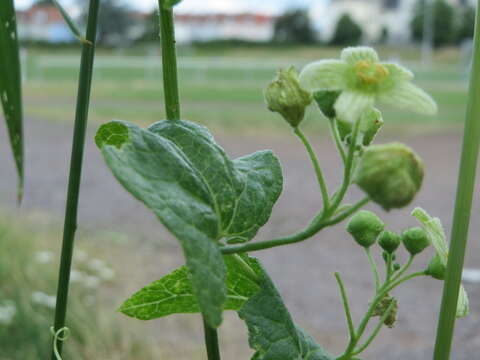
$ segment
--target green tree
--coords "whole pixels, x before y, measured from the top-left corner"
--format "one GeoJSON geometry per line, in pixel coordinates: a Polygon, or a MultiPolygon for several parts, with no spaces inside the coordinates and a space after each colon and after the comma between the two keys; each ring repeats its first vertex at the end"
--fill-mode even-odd
{"type": "MultiPolygon", "coordinates": [[[[99,13],[99,25],[97,42],[102,45],[115,46],[128,41],[128,34],[134,21],[132,20],[131,11],[127,6],[123,5],[116,0],[102,0],[99,13]]],[[[86,21],[87,10],[85,6],[85,1],[81,0],[79,3],[83,8],[84,10],[82,18],[86,21]]]]}
{"type": "Polygon", "coordinates": [[[465,40],[473,38],[475,22],[475,9],[471,6],[466,6],[460,10],[459,15],[457,32],[456,37],[456,41],[459,43],[465,40]]]}
{"type": "Polygon", "coordinates": [[[351,45],[355,45],[359,43],[362,37],[363,32],[360,26],[347,14],[343,14],[339,19],[336,26],[334,34],[331,40],[331,44],[336,45],[342,46],[351,45]]]}
{"type": "Polygon", "coordinates": [[[316,42],[316,35],[312,25],[307,10],[296,10],[287,12],[276,20],[274,28],[274,41],[281,43],[290,43],[311,44],[316,42]]]}
{"type": "Polygon", "coordinates": [[[434,4],[425,5],[425,0],[419,0],[415,6],[413,18],[411,22],[411,31],[413,39],[420,42],[423,38],[424,27],[425,11],[433,11],[433,15],[434,19],[433,24],[433,30],[434,34],[433,41],[435,47],[443,46],[452,43],[455,39],[455,15],[454,8],[444,0],[434,0],[434,4]]]}

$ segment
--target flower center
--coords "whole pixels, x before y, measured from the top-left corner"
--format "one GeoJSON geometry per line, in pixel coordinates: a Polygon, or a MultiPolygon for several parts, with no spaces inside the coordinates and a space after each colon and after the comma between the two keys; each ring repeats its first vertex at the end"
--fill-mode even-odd
{"type": "Polygon", "coordinates": [[[367,60],[361,60],[356,63],[355,66],[356,75],[359,81],[364,84],[368,85],[372,85],[377,84],[383,80],[389,75],[389,71],[384,65],[371,62],[367,60]]]}

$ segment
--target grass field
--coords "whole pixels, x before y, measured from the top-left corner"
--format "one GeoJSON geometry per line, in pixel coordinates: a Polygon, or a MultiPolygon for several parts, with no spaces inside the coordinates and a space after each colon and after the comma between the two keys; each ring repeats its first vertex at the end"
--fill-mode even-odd
{"type": "MultiPolygon", "coordinates": [[[[276,69],[293,64],[300,68],[305,64],[316,59],[332,57],[338,57],[340,50],[333,48],[288,48],[284,49],[252,48],[214,48],[198,50],[181,50],[179,60],[181,98],[184,118],[193,120],[212,126],[217,130],[236,131],[260,130],[270,132],[287,128],[276,115],[268,112],[263,101],[262,90],[275,74],[276,69]]],[[[154,49],[149,51],[143,49],[124,53],[100,51],[97,57],[92,96],[91,122],[100,123],[116,118],[147,124],[164,118],[160,58],[154,49]]],[[[433,95],[440,107],[440,115],[430,118],[414,115],[404,116],[405,112],[390,110],[386,119],[402,126],[409,124],[456,124],[463,119],[466,92],[467,64],[458,51],[449,49],[435,54],[434,66],[422,66],[419,61],[419,53],[414,49],[397,50],[383,47],[380,52],[385,59],[400,61],[415,71],[418,83],[433,95]]],[[[73,122],[79,55],[73,50],[48,51],[44,50],[30,50],[26,57],[27,71],[24,91],[26,98],[26,113],[28,117],[67,122],[73,122]]],[[[312,107],[307,119],[308,126],[316,126],[320,124],[316,109],[312,107]]]]}

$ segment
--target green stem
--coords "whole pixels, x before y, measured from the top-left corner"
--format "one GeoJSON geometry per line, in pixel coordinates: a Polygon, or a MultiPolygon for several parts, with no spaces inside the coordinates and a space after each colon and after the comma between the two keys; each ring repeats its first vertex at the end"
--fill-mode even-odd
{"type": "Polygon", "coordinates": [[[396,302],[392,301],[387,308],[385,312],[380,319],[379,322],[374,330],[370,336],[363,345],[356,349],[352,354],[353,355],[357,355],[364,351],[373,341],[379,333],[385,321],[390,314],[396,302]]]}
{"type": "Polygon", "coordinates": [[[336,146],[344,164],[346,164],[346,159],[347,161],[346,155],[340,136],[338,129],[338,123],[336,119],[330,119],[329,123],[331,131],[332,136],[334,140],[336,146]]]}
{"type": "Polygon", "coordinates": [[[439,320],[438,324],[436,342],[433,360],[449,360],[455,324],[456,312],[467,241],[474,189],[477,164],[480,141],[480,103],[478,99],[480,92],[480,0],[477,5],[474,43],[473,62],[465,124],[463,144],[457,189],[455,209],[453,218],[450,247],[439,320]]]}
{"type": "MultiPolygon", "coordinates": [[[[160,22],[160,30],[162,53],[162,61],[163,81],[165,101],[165,107],[167,119],[173,121],[180,119],[180,105],[178,85],[176,47],[174,24],[173,9],[164,7],[163,0],[159,0],[160,22]]],[[[208,360],[220,360],[220,353],[218,341],[218,335],[217,330],[209,326],[204,320],[204,335],[206,348],[207,352],[208,360]]]]}
{"type": "Polygon", "coordinates": [[[349,305],[348,299],[343,282],[341,279],[340,274],[336,272],[335,275],[340,291],[345,312],[347,321],[350,338],[350,342],[354,342],[356,336],[353,322],[349,305]]]}
{"type": "Polygon", "coordinates": [[[351,180],[357,142],[358,135],[360,126],[360,120],[356,120],[352,133],[348,154],[345,166],[344,174],[344,178],[340,189],[336,192],[331,209],[335,209],[339,206],[343,199],[351,183],[351,180]]]}
{"type": "Polygon", "coordinates": [[[300,139],[304,145],[308,153],[310,158],[316,174],[317,180],[319,184],[322,196],[324,212],[327,212],[329,207],[329,196],[327,186],[317,157],[310,143],[299,127],[294,128],[294,132],[300,139]]]}
{"type": "Polygon", "coordinates": [[[168,121],[169,120],[180,120],[180,108],[178,84],[176,51],[173,12],[172,8],[165,9],[163,5],[163,0],[159,0],[160,18],[160,30],[162,53],[162,65],[165,101],[165,108],[168,121]]]}
{"type": "Polygon", "coordinates": [[[362,336],[371,318],[376,307],[381,300],[391,291],[397,287],[401,284],[413,278],[425,275],[425,271],[416,272],[395,281],[393,279],[391,282],[387,283],[378,290],[373,300],[370,304],[367,311],[356,330],[355,342],[350,342],[345,352],[340,356],[335,360],[345,360],[350,359],[353,354],[355,348],[362,336]]]}
{"type": "MultiPolygon", "coordinates": [[[[77,226],[77,214],[84,148],[90,96],[95,50],[95,42],[97,31],[99,0],[90,0],[86,39],[91,43],[83,43],[81,61],[78,92],[71,158],[66,208],[62,248],[57,293],[54,326],[54,333],[65,327],[65,322],[67,306],[71,267],[73,253],[75,233],[77,226]]],[[[62,352],[62,342],[57,340],[56,347],[60,355],[62,352]]],[[[56,359],[56,355],[52,352],[52,360],[56,359]]]]}
{"type": "Polygon", "coordinates": [[[393,276],[392,281],[392,282],[397,280],[398,279],[409,269],[413,262],[414,258],[413,254],[412,256],[411,254],[408,260],[404,265],[402,268],[400,268],[398,272],[393,276]]]}
{"type": "Polygon", "coordinates": [[[217,331],[209,326],[204,319],[203,321],[204,327],[204,335],[207,352],[208,360],[219,360],[221,359],[220,355],[217,331]]]}
{"type": "Polygon", "coordinates": [[[380,287],[380,279],[377,267],[377,265],[374,259],[370,250],[370,248],[366,248],[368,249],[365,249],[367,256],[369,264],[371,268],[374,279],[375,287],[376,291],[378,291],[380,287]]]}
{"type": "Polygon", "coordinates": [[[260,242],[226,246],[221,247],[222,254],[228,254],[249,252],[262,250],[274,247],[297,243],[306,240],[310,238],[326,227],[334,225],[344,220],[357,211],[371,200],[367,197],[366,197],[350,208],[333,219],[324,219],[323,216],[318,216],[304,229],[292,235],[288,236],[260,242]]]}

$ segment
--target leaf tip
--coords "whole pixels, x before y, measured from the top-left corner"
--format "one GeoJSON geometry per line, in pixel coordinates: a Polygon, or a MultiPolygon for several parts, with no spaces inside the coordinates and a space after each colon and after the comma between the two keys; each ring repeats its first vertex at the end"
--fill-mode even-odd
{"type": "Polygon", "coordinates": [[[128,127],[124,123],[117,121],[113,121],[108,123],[101,125],[97,132],[95,136],[95,142],[98,148],[102,148],[103,146],[110,145],[114,146],[119,149],[127,142],[129,142],[129,131],[128,127]]]}

